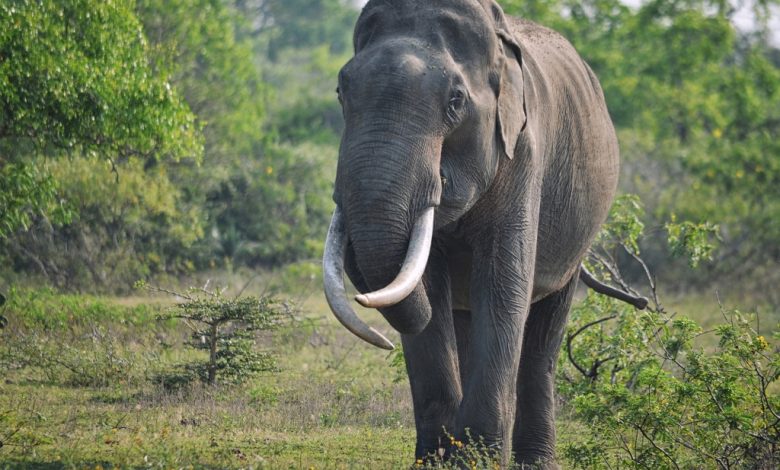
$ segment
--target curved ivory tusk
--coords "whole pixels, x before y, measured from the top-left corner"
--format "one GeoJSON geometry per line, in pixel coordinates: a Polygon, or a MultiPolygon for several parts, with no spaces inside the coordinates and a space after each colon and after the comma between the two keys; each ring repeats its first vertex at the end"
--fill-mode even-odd
{"type": "Polygon", "coordinates": [[[382,289],[369,293],[357,295],[355,299],[363,306],[373,308],[379,308],[391,306],[396,304],[408,296],[414,289],[420,281],[425,270],[430,252],[434,222],[434,208],[429,206],[417,220],[412,231],[406,256],[400,271],[396,278],[388,285],[382,289]]]}
{"type": "Polygon", "coordinates": [[[394,349],[394,345],[384,336],[373,328],[364,323],[357,315],[351,307],[347,299],[343,278],[347,239],[344,223],[339,206],[333,214],[326,241],[323,259],[323,268],[324,288],[327,301],[336,318],[352,333],[371,344],[384,349],[390,350],[394,349]]]}

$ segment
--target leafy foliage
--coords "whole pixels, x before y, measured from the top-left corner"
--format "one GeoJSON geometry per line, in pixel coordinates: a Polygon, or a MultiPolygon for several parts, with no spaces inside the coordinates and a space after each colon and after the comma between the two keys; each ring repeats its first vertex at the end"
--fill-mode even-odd
{"type": "Polygon", "coordinates": [[[61,224],[69,222],[73,215],[71,207],[63,200],[58,198],[57,184],[50,174],[46,174],[37,165],[14,162],[0,167],[0,181],[4,182],[4,187],[0,194],[0,211],[3,215],[0,219],[0,240],[20,228],[27,230],[35,217],[48,214],[52,223],[61,224]]]}
{"type": "Polygon", "coordinates": [[[666,224],[665,227],[668,233],[668,241],[674,255],[682,255],[687,256],[691,267],[695,267],[703,260],[707,260],[712,259],[713,253],[716,247],[715,244],[710,242],[711,237],[717,236],[718,226],[708,223],[704,223],[696,224],[689,221],[685,221],[681,223],[676,223],[676,218],[673,213],[671,221],[666,224]]]}
{"type": "Polygon", "coordinates": [[[61,384],[80,387],[105,387],[120,383],[125,383],[132,378],[134,357],[120,352],[116,338],[109,334],[105,329],[95,326],[86,340],[75,341],[53,332],[16,332],[11,345],[0,350],[0,364],[8,368],[31,368],[39,370],[48,383],[61,384]]]}
{"type": "Polygon", "coordinates": [[[330,181],[322,169],[324,163],[333,157],[333,149],[325,146],[298,146],[280,145],[271,147],[263,160],[255,162],[246,162],[241,172],[234,173],[222,186],[218,194],[223,206],[216,220],[222,228],[219,239],[221,253],[232,258],[238,263],[250,265],[278,265],[304,259],[319,257],[323,246],[323,233],[329,221],[331,203],[329,197],[330,181]]]}
{"type": "Polygon", "coordinates": [[[609,223],[605,224],[593,245],[603,250],[612,250],[621,245],[628,251],[635,254],[639,254],[639,240],[643,233],[645,225],[642,220],[645,214],[641,201],[637,195],[625,194],[617,197],[609,213],[609,223]]]}
{"type": "Polygon", "coordinates": [[[156,70],[169,70],[171,81],[195,115],[202,127],[205,149],[204,165],[212,172],[219,166],[256,151],[256,146],[263,143],[263,130],[267,87],[254,63],[251,45],[248,41],[239,37],[237,29],[241,21],[239,17],[222,3],[209,0],[137,0],[136,10],[150,44],[150,56],[156,70]]]}
{"type": "Polygon", "coordinates": [[[108,153],[110,158],[138,154],[153,157],[199,157],[202,145],[192,115],[163,74],[153,72],[148,63],[148,47],[139,23],[133,12],[133,3],[128,1],[105,2],[90,0],[69,0],[64,2],[13,0],[0,5],[0,55],[4,59],[0,74],[0,141],[5,145],[28,141],[42,148],[52,146],[68,149],[97,150],[108,153]]]}
{"type": "Polygon", "coordinates": [[[568,355],[572,362],[560,364],[559,392],[574,409],[576,418],[589,429],[586,440],[563,444],[563,453],[580,468],[695,468],[703,463],[716,468],[766,468],[779,458],[780,423],[777,412],[780,400],[772,391],[780,378],[780,353],[751,327],[750,317],[736,311],[722,311],[725,322],[714,329],[719,343],[715,350],[707,351],[695,343],[704,332],[694,321],[658,310],[638,313],[592,294],[571,313],[574,320],[569,331],[577,331],[584,325],[592,324],[568,342],[568,355]],[[595,323],[599,318],[614,318],[615,324],[595,323]]]}
{"type": "MultiPolygon", "coordinates": [[[[136,179],[135,200],[143,189],[146,169],[184,159],[197,162],[202,154],[203,141],[194,116],[171,83],[167,72],[150,64],[150,48],[130,1],[102,2],[79,0],[60,2],[12,1],[0,5],[0,57],[4,58],[0,73],[0,179],[0,241],[4,263],[11,262],[15,270],[35,270],[57,285],[72,287],[115,285],[106,279],[115,274],[136,279],[140,271],[150,271],[149,265],[133,257],[141,243],[119,246],[137,233],[123,216],[121,205],[130,202],[126,199],[113,206],[116,188],[121,171],[128,180],[136,179]],[[65,247],[81,246],[89,256],[85,267],[77,253],[65,247]],[[109,270],[95,264],[94,257],[102,257],[103,263],[114,258],[109,270]]],[[[149,175],[151,189],[173,189],[166,197],[177,200],[177,191],[161,180],[168,177],[158,171],[149,175]]],[[[136,223],[148,226],[161,223],[158,211],[135,213],[136,223]]],[[[164,218],[177,218],[169,212],[164,218]]]]}
{"type": "Polygon", "coordinates": [[[51,160],[47,165],[50,176],[59,183],[58,194],[64,201],[78,201],[78,211],[68,222],[61,225],[42,217],[35,219],[29,230],[21,230],[0,241],[12,266],[17,270],[37,272],[55,286],[77,290],[91,290],[98,286],[109,286],[118,291],[127,291],[134,281],[156,272],[186,272],[194,267],[186,257],[188,250],[203,234],[202,213],[196,208],[182,204],[183,194],[169,179],[167,167],[161,165],[146,169],[144,160],[132,157],[123,166],[118,180],[110,177],[110,163],[93,158],[75,157],[70,159],[51,160]]]}
{"type": "Polygon", "coordinates": [[[0,54],[4,59],[0,74],[0,141],[3,188],[0,195],[5,210],[0,212],[1,237],[19,228],[28,228],[34,216],[48,215],[55,224],[68,221],[67,213],[56,194],[56,184],[51,177],[40,172],[40,166],[29,161],[35,154],[101,154],[113,161],[134,155],[152,159],[167,158],[174,159],[200,157],[202,145],[194,117],[170,84],[165,74],[153,71],[148,62],[148,46],[130,2],[103,2],[73,0],[65,2],[10,1],[0,6],[0,54]]]}
{"type": "Polygon", "coordinates": [[[394,383],[398,383],[406,381],[408,376],[407,375],[406,362],[402,346],[398,345],[388,354],[387,358],[388,364],[395,374],[392,379],[394,383]]]}
{"type": "MultiPolygon", "coordinates": [[[[6,197],[0,190],[0,199],[9,209],[0,244],[0,256],[13,272],[33,273],[60,287],[92,291],[124,292],[135,280],[165,273],[175,274],[222,265],[270,266],[319,256],[332,204],[329,197],[333,168],[323,171],[335,159],[336,123],[322,130],[321,145],[304,142],[312,133],[301,128],[319,120],[316,111],[282,126],[294,138],[276,142],[275,126],[266,121],[266,105],[272,90],[260,70],[250,37],[243,33],[247,21],[224,3],[198,0],[167,2],[144,0],[134,6],[136,32],[149,79],[160,76],[195,114],[199,141],[205,146],[202,162],[160,160],[159,148],[148,155],[117,156],[111,149],[72,145],[69,160],[39,160],[2,168],[14,184],[6,197]]],[[[335,76],[337,58],[321,53],[312,82],[324,87],[323,72],[335,76]]],[[[329,86],[330,108],[336,107],[335,122],[340,122],[340,110],[329,86]]],[[[21,146],[18,159],[29,159],[33,148],[21,146]]],[[[51,157],[61,154],[46,147],[34,151],[51,157]]],[[[302,104],[316,95],[314,88],[299,98],[302,104]]],[[[291,97],[307,86],[278,92],[291,97]]],[[[144,126],[128,120],[122,124],[141,131],[144,126]]],[[[301,66],[296,63],[285,69],[294,74],[301,66]]],[[[127,115],[144,112],[140,107],[127,115]]],[[[289,83],[287,76],[278,83],[289,83]]]]}
{"type": "MultiPolygon", "coordinates": [[[[46,383],[76,387],[108,387],[120,384],[137,383],[144,377],[145,371],[158,358],[151,354],[129,350],[123,346],[127,344],[127,337],[117,331],[148,323],[154,319],[154,309],[147,306],[123,307],[109,304],[103,300],[84,296],[60,294],[50,289],[13,289],[8,292],[8,302],[2,308],[4,321],[0,336],[0,367],[6,374],[15,370],[28,370],[33,372],[32,380],[41,379],[46,383]]],[[[154,330],[146,325],[145,330],[154,330]]]]}
{"type": "MultiPolygon", "coordinates": [[[[210,1],[190,0],[164,2],[142,1],[140,10],[146,29],[154,40],[160,63],[170,63],[176,83],[204,126],[206,156],[201,167],[180,166],[170,177],[184,190],[191,206],[205,209],[204,235],[190,255],[197,267],[220,265],[276,266],[285,263],[319,256],[330,210],[329,192],[333,169],[323,170],[334,158],[333,137],[323,137],[324,146],[313,142],[311,123],[318,120],[317,110],[309,110],[324,80],[320,73],[301,84],[300,69],[309,67],[308,53],[304,51],[306,62],[289,66],[275,63],[255,49],[273,36],[284,33],[279,28],[295,27],[275,18],[276,28],[249,33],[250,27],[262,19],[252,15],[283,15],[289,6],[275,5],[272,12],[257,13],[249,3],[237,5],[238,11],[210,1]],[[276,129],[290,129],[276,113],[279,103],[289,103],[292,98],[299,101],[311,116],[304,122],[296,122],[294,132],[305,137],[290,141],[276,129]],[[276,81],[277,70],[285,70],[293,74],[276,81]]],[[[335,77],[333,58],[326,57],[329,73],[335,77]]]]}
{"type": "MultiPolygon", "coordinates": [[[[633,290],[622,275],[605,241],[623,248],[642,266],[652,293],[653,306],[644,312],[638,312],[612,299],[592,293],[572,310],[572,318],[558,369],[558,390],[579,423],[589,429],[585,438],[563,444],[563,454],[578,468],[697,468],[703,463],[714,468],[768,468],[779,459],[780,429],[780,398],[774,391],[780,378],[780,350],[752,327],[751,315],[721,308],[724,323],[707,332],[689,318],[666,311],[659,300],[654,279],[644,262],[631,247],[636,245],[641,232],[622,229],[638,216],[637,207],[618,203],[614,223],[608,223],[600,244],[592,250],[591,261],[627,290],[633,290]],[[715,334],[718,346],[711,348],[702,347],[704,336],[715,334]]],[[[712,226],[673,222],[669,224],[670,242],[689,255],[692,265],[713,250],[708,238],[712,226]]],[[[780,339],[780,329],[773,334],[780,339]]]]}

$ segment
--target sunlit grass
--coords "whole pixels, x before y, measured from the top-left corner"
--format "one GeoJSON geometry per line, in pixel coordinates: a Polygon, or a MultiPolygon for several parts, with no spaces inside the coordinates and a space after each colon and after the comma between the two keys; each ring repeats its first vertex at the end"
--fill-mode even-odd
{"type": "MultiPolygon", "coordinates": [[[[192,358],[193,353],[182,345],[190,333],[182,323],[156,321],[154,313],[171,302],[162,298],[100,299],[67,296],[62,307],[54,294],[33,304],[37,310],[22,312],[5,311],[12,324],[0,334],[0,342],[11,341],[14,330],[23,326],[27,316],[59,330],[65,339],[76,341],[99,324],[119,342],[119,353],[135,371],[121,382],[107,387],[76,387],[50,380],[36,368],[8,369],[2,364],[4,375],[0,388],[0,467],[19,468],[42,466],[85,468],[125,466],[248,468],[406,468],[412,464],[415,435],[408,382],[393,383],[396,374],[385,352],[370,346],[351,335],[333,318],[318,288],[299,297],[299,310],[290,310],[296,321],[262,340],[278,352],[279,373],[266,373],[240,386],[211,388],[198,385],[179,393],[167,393],[149,381],[149,371],[192,358]],[[61,324],[46,319],[49,311],[61,324]],[[80,309],[91,301],[100,306],[80,309]]],[[[699,295],[670,299],[666,308],[689,316],[706,327],[722,321],[717,299],[699,295]]],[[[559,443],[579,442],[583,437],[583,428],[564,407],[558,414],[559,443]]],[[[396,341],[398,337],[376,312],[360,309],[360,316],[396,341]]],[[[777,319],[777,312],[759,310],[759,323],[768,329],[777,319]]],[[[246,288],[244,293],[257,295],[268,289],[259,282],[246,288]]]]}

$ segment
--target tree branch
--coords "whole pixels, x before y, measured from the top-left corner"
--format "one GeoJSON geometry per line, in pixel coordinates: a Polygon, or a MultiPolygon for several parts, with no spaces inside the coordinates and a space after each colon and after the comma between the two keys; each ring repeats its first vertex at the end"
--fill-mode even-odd
{"type": "Polygon", "coordinates": [[[580,334],[587,329],[593,326],[615,318],[617,317],[617,313],[612,315],[595,320],[584,325],[572,334],[567,334],[567,339],[566,343],[567,355],[570,361],[578,371],[586,377],[593,379],[597,373],[597,369],[602,363],[614,358],[611,357],[604,360],[596,360],[590,370],[591,371],[587,371],[577,363],[573,356],[571,345],[572,341],[580,334]]]}

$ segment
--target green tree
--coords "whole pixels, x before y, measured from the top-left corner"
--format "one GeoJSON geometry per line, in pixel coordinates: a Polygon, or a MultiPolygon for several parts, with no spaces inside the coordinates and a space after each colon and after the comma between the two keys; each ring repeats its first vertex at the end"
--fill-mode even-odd
{"type": "Polygon", "coordinates": [[[13,0],[0,5],[0,56],[3,60],[0,70],[0,139],[5,146],[35,144],[39,148],[54,147],[105,152],[114,157],[133,155],[180,158],[200,156],[201,144],[192,114],[171,86],[165,73],[151,69],[148,60],[149,47],[130,1],[102,2],[91,0],[71,0],[62,2],[13,0]]]}
{"type": "Polygon", "coordinates": [[[0,166],[16,168],[0,173],[4,179],[0,199],[14,200],[12,209],[0,213],[4,233],[27,224],[30,214],[46,213],[56,200],[53,191],[26,191],[22,194],[17,179],[37,170],[30,167],[33,157],[41,155],[96,154],[116,162],[131,156],[159,159],[199,158],[202,148],[198,129],[188,108],[171,86],[165,73],[153,70],[148,63],[148,46],[130,1],[105,2],[90,0],[71,0],[62,2],[13,0],[0,4],[0,166]],[[17,191],[11,198],[6,191],[17,191]]]}
{"type": "Polygon", "coordinates": [[[164,374],[157,379],[168,388],[176,388],[197,379],[209,385],[220,383],[241,383],[259,373],[277,370],[275,359],[269,351],[255,351],[255,335],[259,332],[272,330],[280,325],[283,312],[280,302],[270,297],[252,297],[226,298],[221,292],[209,290],[208,286],[190,289],[183,294],[138,283],[138,287],[158,292],[168,293],[185,300],[158,317],[162,320],[179,319],[191,329],[191,338],[187,345],[193,349],[206,352],[207,359],[178,365],[176,371],[164,374]]]}
{"type": "MultiPolygon", "coordinates": [[[[202,166],[179,165],[174,176],[178,186],[185,188],[189,204],[206,208],[205,233],[209,235],[198,243],[193,254],[198,266],[220,264],[227,260],[234,264],[274,266],[286,262],[318,256],[329,209],[324,202],[329,195],[329,172],[322,172],[326,159],[332,158],[332,148],[317,148],[308,142],[333,139],[329,133],[325,139],[316,139],[318,117],[308,118],[288,126],[283,109],[295,95],[295,105],[313,105],[307,116],[313,116],[325,106],[337,106],[331,89],[329,105],[320,105],[324,98],[313,99],[317,91],[306,89],[306,85],[315,83],[321,75],[305,80],[297,75],[274,80],[285,66],[268,61],[262,44],[285,28],[297,28],[297,24],[278,20],[273,32],[252,32],[252,25],[260,20],[250,14],[253,10],[246,4],[232,8],[223,3],[204,0],[180,0],[174,1],[144,0],[139,3],[139,11],[149,36],[155,44],[160,62],[171,64],[173,81],[204,125],[205,157],[202,166]],[[293,146],[279,129],[288,129],[299,138],[293,146]]],[[[306,52],[302,67],[313,69],[311,56],[306,52]]],[[[290,6],[274,5],[274,12],[284,12],[290,6]]],[[[304,11],[297,16],[309,18],[318,11],[304,11]]]]}
{"type": "Polygon", "coordinates": [[[210,0],[137,0],[136,10],[150,43],[156,69],[170,71],[170,80],[202,124],[205,141],[205,165],[211,165],[211,169],[250,154],[263,142],[263,123],[267,93],[266,87],[253,59],[251,43],[237,34],[243,21],[234,11],[221,2],[210,0]]]}
{"type": "Polygon", "coordinates": [[[218,170],[210,172],[212,190],[208,193],[207,202],[213,225],[210,250],[218,261],[222,256],[236,264],[274,266],[289,262],[319,257],[332,205],[330,197],[336,151],[342,124],[341,112],[334,91],[336,73],[347,59],[352,25],[357,12],[339,1],[309,1],[302,2],[265,2],[239,1],[232,3],[243,19],[236,23],[236,39],[252,45],[253,57],[245,63],[253,63],[265,84],[263,99],[267,100],[265,120],[255,128],[264,131],[262,140],[240,157],[224,160],[218,170]]]}

